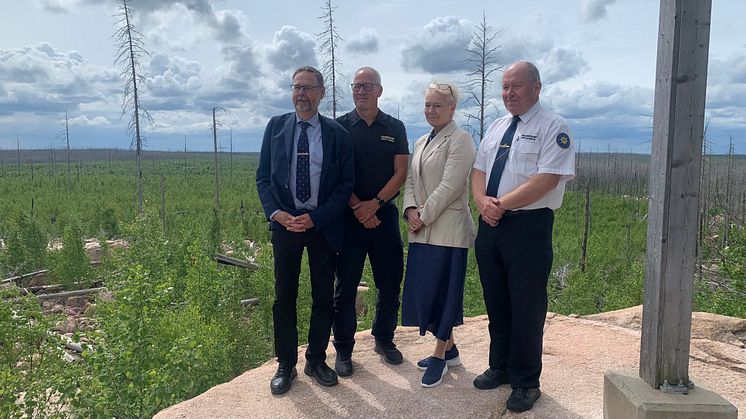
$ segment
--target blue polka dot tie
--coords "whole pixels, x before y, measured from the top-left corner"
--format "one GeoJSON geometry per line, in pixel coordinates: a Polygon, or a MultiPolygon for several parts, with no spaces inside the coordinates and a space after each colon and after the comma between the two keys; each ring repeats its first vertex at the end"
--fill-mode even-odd
{"type": "Polygon", "coordinates": [[[494,197],[497,197],[499,185],[501,178],[512,143],[513,138],[515,134],[520,117],[516,115],[512,119],[511,124],[505,132],[503,136],[496,155],[490,175],[488,185],[486,191],[486,195],[494,197]]]}
{"type": "Polygon", "coordinates": [[[296,184],[296,198],[301,202],[307,202],[311,195],[310,178],[310,166],[309,141],[307,129],[311,124],[305,121],[298,121],[301,129],[297,147],[297,161],[296,184]]]}

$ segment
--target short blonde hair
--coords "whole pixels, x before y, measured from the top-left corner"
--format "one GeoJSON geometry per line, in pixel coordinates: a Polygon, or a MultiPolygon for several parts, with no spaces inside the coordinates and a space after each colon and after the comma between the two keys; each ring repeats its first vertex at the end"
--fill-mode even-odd
{"type": "Polygon", "coordinates": [[[425,91],[425,95],[431,92],[436,92],[452,99],[454,105],[458,105],[461,99],[461,95],[459,90],[457,86],[450,82],[437,80],[433,80],[428,86],[425,91]]]}

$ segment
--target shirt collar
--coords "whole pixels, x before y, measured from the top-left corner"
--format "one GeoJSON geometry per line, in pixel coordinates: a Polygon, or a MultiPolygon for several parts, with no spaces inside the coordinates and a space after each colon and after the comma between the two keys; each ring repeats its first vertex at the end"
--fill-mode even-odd
{"type": "MultiPolygon", "coordinates": [[[[311,126],[311,127],[315,128],[319,125],[320,121],[319,115],[317,112],[314,116],[306,121],[304,122],[308,122],[311,126]]],[[[295,122],[296,124],[301,121],[303,120],[296,113],[295,116],[295,122]]]]}
{"type": "MultiPolygon", "coordinates": [[[[379,108],[375,120],[374,118],[374,122],[378,121],[377,122],[384,126],[389,126],[386,122],[385,115],[379,108]]],[[[357,112],[357,110],[353,109],[351,113],[351,125],[355,125],[357,123],[362,120],[362,119],[357,112]]]]}
{"type": "Polygon", "coordinates": [[[537,113],[538,113],[541,108],[540,102],[538,100],[537,103],[532,106],[528,111],[523,114],[519,115],[522,122],[526,123],[537,113]]]}

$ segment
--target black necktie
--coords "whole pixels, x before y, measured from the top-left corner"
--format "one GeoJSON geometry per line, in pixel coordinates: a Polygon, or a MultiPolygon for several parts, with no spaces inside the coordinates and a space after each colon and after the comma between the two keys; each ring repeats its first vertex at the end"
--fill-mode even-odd
{"type": "Polygon", "coordinates": [[[425,148],[426,147],[427,147],[435,136],[436,136],[436,134],[434,130],[431,130],[431,131],[426,142],[425,148]]]}
{"type": "Polygon", "coordinates": [[[496,155],[490,175],[488,185],[486,191],[486,195],[494,197],[497,196],[499,184],[510,149],[511,144],[516,131],[517,125],[520,120],[519,116],[515,115],[512,119],[511,124],[505,132],[503,136],[496,155]]]}
{"type": "Polygon", "coordinates": [[[298,142],[297,151],[296,191],[296,198],[301,202],[307,202],[311,195],[310,180],[310,167],[309,144],[307,129],[310,125],[310,123],[303,121],[299,121],[301,131],[298,142]]]}

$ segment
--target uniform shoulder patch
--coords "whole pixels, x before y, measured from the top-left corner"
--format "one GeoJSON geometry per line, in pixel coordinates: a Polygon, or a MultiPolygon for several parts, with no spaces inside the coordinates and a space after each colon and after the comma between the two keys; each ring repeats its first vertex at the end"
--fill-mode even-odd
{"type": "Polygon", "coordinates": [[[565,133],[559,133],[556,138],[556,142],[559,147],[563,149],[566,149],[570,147],[571,143],[570,137],[565,133]]]}

